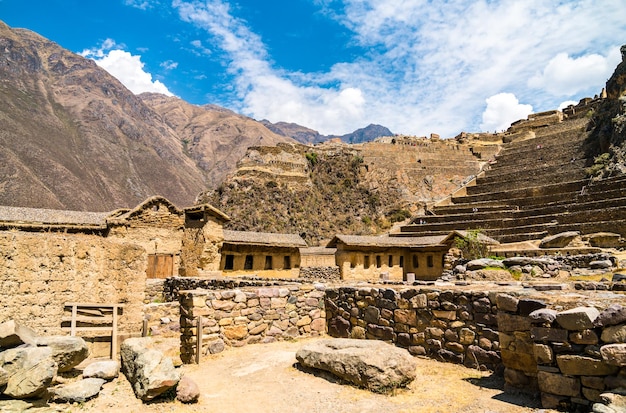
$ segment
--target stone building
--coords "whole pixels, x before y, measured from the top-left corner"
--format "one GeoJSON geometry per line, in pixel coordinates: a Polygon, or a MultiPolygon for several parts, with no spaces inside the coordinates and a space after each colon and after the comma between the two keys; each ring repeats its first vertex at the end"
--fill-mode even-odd
{"type": "Polygon", "coordinates": [[[297,234],[264,233],[223,230],[224,241],[221,253],[220,269],[226,275],[253,275],[265,278],[298,278],[301,261],[300,248],[307,248],[306,242],[297,234]]]}
{"type": "Polygon", "coordinates": [[[422,237],[359,236],[349,235],[337,235],[329,242],[328,247],[336,248],[336,262],[340,269],[342,280],[378,280],[382,274],[388,276],[389,280],[401,281],[407,279],[407,274],[415,274],[415,279],[422,280],[434,280],[442,274],[444,261],[444,255],[448,252],[453,234],[446,236],[422,237]]]}
{"type": "Polygon", "coordinates": [[[222,226],[229,218],[209,204],[180,209],[162,197],[152,197],[133,209],[122,209],[107,213],[100,213],[27,208],[0,207],[0,290],[3,294],[0,310],[0,322],[11,319],[35,329],[39,334],[62,334],[67,331],[68,303],[91,303],[123,305],[123,311],[118,320],[120,337],[141,332],[146,281],[150,277],[160,278],[175,275],[212,273],[219,270],[219,253],[223,240],[222,226]]]}

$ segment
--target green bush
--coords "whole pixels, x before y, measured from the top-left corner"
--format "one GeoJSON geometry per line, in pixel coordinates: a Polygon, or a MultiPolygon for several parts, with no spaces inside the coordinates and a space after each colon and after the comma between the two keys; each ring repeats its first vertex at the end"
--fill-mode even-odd
{"type": "Polygon", "coordinates": [[[455,247],[462,251],[463,258],[470,260],[488,257],[489,252],[487,244],[486,244],[480,240],[480,235],[482,234],[482,230],[468,230],[466,237],[459,237],[455,238],[455,247]]]}

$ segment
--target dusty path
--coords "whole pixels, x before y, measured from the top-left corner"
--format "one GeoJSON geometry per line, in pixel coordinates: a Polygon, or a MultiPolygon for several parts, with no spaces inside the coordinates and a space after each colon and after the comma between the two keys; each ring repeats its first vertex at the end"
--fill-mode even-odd
{"type": "Polygon", "coordinates": [[[393,395],[374,394],[368,391],[336,383],[331,380],[301,371],[295,367],[295,353],[306,340],[232,348],[222,353],[204,357],[200,365],[182,366],[183,371],[197,382],[201,390],[200,402],[194,405],[184,405],[176,401],[154,404],[143,404],[135,398],[127,381],[122,379],[106,384],[100,396],[96,399],[79,406],[73,406],[71,412],[185,412],[272,413],[276,412],[363,413],[463,412],[476,413],[527,413],[535,411],[539,406],[537,401],[519,396],[504,394],[497,381],[489,377],[489,373],[483,373],[456,365],[419,358],[418,379],[407,389],[398,391],[393,395]]]}

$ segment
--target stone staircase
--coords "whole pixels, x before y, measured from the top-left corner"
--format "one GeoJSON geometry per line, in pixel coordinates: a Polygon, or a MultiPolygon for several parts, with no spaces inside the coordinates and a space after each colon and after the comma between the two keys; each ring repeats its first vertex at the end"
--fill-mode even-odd
{"type": "Polygon", "coordinates": [[[584,168],[593,161],[586,156],[586,118],[566,121],[534,130],[535,138],[505,144],[495,163],[484,175],[476,179],[475,186],[467,186],[465,196],[452,197],[450,205],[435,206],[425,215],[416,217],[411,224],[403,227],[392,236],[419,236],[444,235],[453,230],[479,230],[503,243],[518,242],[538,239],[561,232],[573,230],[586,234],[597,232],[615,232],[626,236],[626,177],[616,177],[593,182],[585,178],[584,168]]]}

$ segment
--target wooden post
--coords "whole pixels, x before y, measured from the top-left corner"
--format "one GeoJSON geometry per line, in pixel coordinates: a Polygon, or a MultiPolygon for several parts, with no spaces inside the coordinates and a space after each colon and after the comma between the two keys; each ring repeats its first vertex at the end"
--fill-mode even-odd
{"type": "Polygon", "coordinates": [[[111,355],[112,360],[116,359],[117,348],[118,334],[117,330],[118,314],[118,307],[117,305],[113,305],[113,309],[112,332],[111,355]]]}
{"type": "Polygon", "coordinates": [[[148,334],[148,321],[147,319],[143,319],[142,330],[142,337],[146,337],[148,334]]]}
{"type": "Polygon", "coordinates": [[[201,355],[202,349],[202,339],[203,335],[202,328],[202,318],[200,315],[197,320],[196,328],[197,332],[196,347],[196,364],[200,364],[201,355]]]}
{"type": "Polygon", "coordinates": [[[77,307],[79,307],[75,304],[73,304],[72,307],[71,326],[71,336],[75,336],[76,334],[76,326],[77,320],[76,322],[77,314],[77,307]]]}

